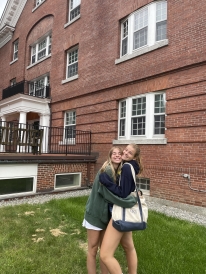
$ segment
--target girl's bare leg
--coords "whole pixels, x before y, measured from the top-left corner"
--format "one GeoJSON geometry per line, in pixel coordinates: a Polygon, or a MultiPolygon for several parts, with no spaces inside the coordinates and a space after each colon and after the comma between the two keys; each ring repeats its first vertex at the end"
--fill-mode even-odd
{"type": "MultiPolygon", "coordinates": [[[[102,262],[101,257],[100,260],[100,264],[101,274],[108,274],[109,273],[107,268],[105,264],[102,262]]],[[[100,234],[100,249],[101,251],[101,246],[105,232],[105,230],[102,230],[100,234]]]]}
{"type": "Polygon", "coordinates": [[[134,245],[132,236],[132,232],[125,232],[122,237],[120,242],[122,246],[125,251],[127,260],[129,274],[136,274],[137,272],[137,263],[138,263],[136,251],[134,245]]]}
{"type": "MultiPolygon", "coordinates": [[[[105,231],[98,231],[90,229],[87,229],[88,246],[87,259],[87,266],[88,274],[96,274],[96,258],[98,250],[98,248],[102,239],[104,232],[105,231]]],[[[108,272],[106,267],[100,260],[101,274],[108,274],[108,272]]]]}
{"type": "Polygon", "coordinates": [[[118,246],[123,235],[123,233],[116,230],[112,225],[112,221],[111,219],[107,227],[103,240],[100,251],[100,257],[103,262],[106,266],[107,267],[110,274],[122,274],[121,268],[118,262],[114,257],[114,255],[115,251],[118,246]]]}

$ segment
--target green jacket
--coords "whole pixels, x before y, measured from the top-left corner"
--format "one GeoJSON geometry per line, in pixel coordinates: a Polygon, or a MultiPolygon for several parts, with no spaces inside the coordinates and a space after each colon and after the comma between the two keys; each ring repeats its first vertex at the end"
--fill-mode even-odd
{"type": "MultiPolygon", "coordinates": [[[[112,193],[105,187],[99,182],[99,177],[100,171],[99,171],[96,176],[93,185],[91,193],[87,201],[84,218],[87,221],[91,224],[102,229],[106,229],[107,226],[109,222],[111,216],[108,209],[108,203],[116,204],[123,207],[129,208],[131,207],[137,202],[135,197],[130,195],[125,198],[124,199],[117,196],[112,193]]],[[[112,179],[112,171],[110,167],[108,166],[105,171],[112,179]]]]}

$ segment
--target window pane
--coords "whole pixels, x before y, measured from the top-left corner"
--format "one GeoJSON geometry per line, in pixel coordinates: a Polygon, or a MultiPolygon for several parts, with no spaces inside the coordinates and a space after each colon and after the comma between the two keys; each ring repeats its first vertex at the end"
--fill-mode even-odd
{"type": "Polygon", "coordinates": [[[148,178],[137,178],[136,181],[137,188],[145,190],[150,190],[150,179],[148,178]]]}
{"type": "Polygon", "coordinates": [[[18,51],[18,43],[17,41],[14,45],[14,51],[18,51]]]}
{"type": "Polygon", "coordinates": [[[80,5],[81,1],[82,0],[71,0],[71,9],[72,9],[80,5]]]}
{"type": "Polygon", "coordinates": [[[41,58],[45,57],[46,53],[46,49],[43,50],[38,53],[38,60],[43,59],[41,58]]]}
{"type": "Polygon", "coordinates": [[[76,7],[78,8],[73,9],[70,13],[70,20],[74,19],[76,17],[80,14],[80,6],[76,7]]]}
{"type": "Polygon", "coordinates": [[[154,120],[155,118],[154,123],[155,123],[154,126],[154,134],[165,134],[165,115],[155,115],[154,120]]]}
{"type": "Polygon", "coordinates": [[[78,58],[78,49],[75,50],[71,52],[69,52],[69,64],[71,64],[75,62],[77,62],[78,58]]]}
{"type": "Polygon", "coordinates": [[[68,125],[75,125],[76,123],[76,112],[74,111],[70,111],[72,112],[66,112],[66,119],[65,124],[68,125]]]}
{"type": "Polygon", "coordinates": [[[134,31],[136,31],[146,27],[148,24],[148,9],[146,9],[148,8],[144,9],[138,12],[134,15],[134,31]]]}
{"type": "Polygon", "coordinates": [[[126,20],[123,24],[123,36],[121,37],[125,38],[128,34],[128,20],[126,20]]]}
{"type": "Polygon", "coordinates": [[[165,103],[164,94],[156,94],[155,97],[155,108],[154,113],[164,113],[165,111],[165,103]]]}
{"type": "Polygon", "coordinates": [[[80,174],[58,174],[60,175],[56,175],[56,181],[55,188],[69,187],[76,186],[80,186],[80,174]]]}
{"type": "Polygon", "coordinates": [[[33,191],[33,177],[29,178],[24,178],[6,179],[1,179],[0,182],[0,195],[3,195],[16,193],[29,192],[33,191]]]}
{"type": "Polygon", "coordinates": [[[132,118],[131,133],[131,135],[145,135],[145,117],[140,117],[136,118],[132,118]]]}
{"type": "Polygon", "coordinates": [[[163,21],[158,23],[157,22],[156,29],[156,41],[159,41],[167,38],[167,21],[163,21]]]}
{"type": "Polygon", "coordinates": [[[39,43],[38,48],[39,51],[46,47],[46,39],[43,40],[43,41],[39,43]]]}
{"type": "Polygon", "coordinates": [[[120,118],[126,117],[126,101],[122,101],[124,102],[121,102],[120,107],[120,118]]]}
{"type": "Polygon", "coordinates": [[[139,97],[141,98],[133,99],[132,102],[132,116],[141,115],[145,115],[146,113],[146,97],[139,97]]]}
{"type": "Polygon", "coordinates": [[[125,119],[121,119],[120,122],[120,129],[119,136],[125,136],[125,119]]]}
{"type": "Polygon", "coordinates": [[[78,63],[68,66],[68,74],[67,78],[71,77],[78,74],[78,63]]]}
{"type": "Polygon", "coordinates": [[[127,54],[128,48],[128,39],[126,36],[126,38],[122,40],[122,56],[126,54],[127,54]]]}
{"type": "Polygon", "coordinates": [[[141,47],[145,45],[147,45],[147,35],[148,29],[147,27],[145,28],[140,30],[134,33],[134,38],[133,49],[136,49],[141,47]]]}
{"type": "Polygon", "coordinates": [[[75,138],[76,136],[76,125],[72,126],[66,126],[65,129],[65,137],[66,139],[71,138],[75,138]]]}
{"type": "Polygon", "coordinates": [[[157,23],[159,21],[167,20],[167,2],[165,1],[160,1],[162,2],[158,2],[156,6],[156,19],[157,23]]]}

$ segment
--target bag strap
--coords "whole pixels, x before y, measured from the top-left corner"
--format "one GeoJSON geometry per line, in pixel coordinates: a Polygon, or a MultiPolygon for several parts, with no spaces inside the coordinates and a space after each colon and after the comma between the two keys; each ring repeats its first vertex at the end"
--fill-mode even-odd
{"type": "Polygon", "coordinates": [[[123,163],[126,164],[130,165],[132,174],[133,176],[134,181],[135,185],[136,192],[137,196],[137,200],[139,208],[140,215],[141,219],[141,222],[143,222],[143,216],[142,207],[139,196],[138,191],[138,189],[136,183],[136,177],[135,173],[134,168],[131,164],[126,162],[127,163],[123,163]]]}

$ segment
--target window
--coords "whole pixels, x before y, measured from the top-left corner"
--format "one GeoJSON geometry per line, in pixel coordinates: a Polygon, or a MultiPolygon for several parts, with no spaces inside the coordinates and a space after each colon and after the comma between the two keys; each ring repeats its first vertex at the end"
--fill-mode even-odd
{"type": "Polygon", "coordinates": [[[137,188],[141,189],[143,191],[143,195],[145,190],[148,191],[150,190],[150,179],[148,178],[137,178],[136,181],[137,188]]]}
{"type": "Polygon", "coordinates": [[[65,113],[65,126],[64,139],[66,139],[72,142],[75,142],[75,140],[74,140],[76,136],[76,112],[74,111],[69,111],[65,113]]]}
{"type": "Polygon", "coordinates": [[[159,41],[167,39],[167,1],[157,1],[159,2],[154,2],[136,11],[128,16],[121,24],[121,57],[122,57],[128,54],[132,54],[133,52],[138,50],[145,46],[150,47],[154,45],[159,41]]]}
{"type": "Polygon", "coordinates": [[[26,194],[31,194],[36,192],[37,173],[38,165],[39,164],[31,164],[33,163],[27,164],[21,164],[15,163],[17,164],[12,164],[1,166],[0,164],[0,198],[2,199],[8,197],[12,197],[23,196],[26,194]]]}
{"type": "Polygon", "coordinates": [[[156,41],[159,41],[167,38],[167,2],[158,2],[156,5],[156,41]]]}
{"type": "Polygon", "coordinates": [[[10,86],[12,86],[16,85],[16,78],[14,78],[10,80],[10,86]]]}
{"type": "Polygon", "coordinates": [[[55,189],[66,188],[70,188],[79,187],[81,184],[81,173],[69,173],[67,174],[56,174],[55,177],[55,189]]]}
{"type": "Polygon", "coordinates": [[[34,80],[29,83],[29,95],[43,98],[47,98],[49,95],[48,89],[50,84],[49,81],[50,80],[49,75],[42,77],[34,80]]]}
{"type": "Polygon", "coordinates": [[[75,20],[75,19],[79,18],[80,12],[80,8],[81,0],[69,0],[69,21],[75,20]]]}
{"type": "Polygon", "coordinates": [[[18,59],[18,49],[19,41],[17,41],[19,40],[15,41],[13,45],[14,45],[13,50],[13,61],[18,59]]]}
{"type": "Polygon", "coordinates": [[[72,49],[67,52],[67,69],[66,78],[68,78],[72,77],[76,75],[78,75],[78,47],[77,49],[76,47],[72,49]]]}
{"type": "Polygon", "coordinates": [[[39,61],[43,58],[47,56],[51,53],[51,43],[52,37],[51,39],[51,34],[42,39],[31,47],[31,64],[33,64],[39,61]]]}
{"type": "Polygon", "coordinates": [[[36,6],[38,6],[43,2],[46,0],[36,0],[36,6]]]}
{"type": "Polygon", "coordinates": [[[164,138],[165,130],[165,92],[161,92],[157,93],[149,93],[133,97],[128,98],[119,102],[119,140],[126,139],[130,140],[140,138],[148,139],[159,138],[164,138]]]}
{"type": "Polygon", "coordinates": [[[21,194],[19,193],[32,192],[33,190],[33,184],[34,178],[32,177],[28,178],[18,178],[4,179],[0,179],[0,195],[17,194],[15,193],[21,194]]]}

